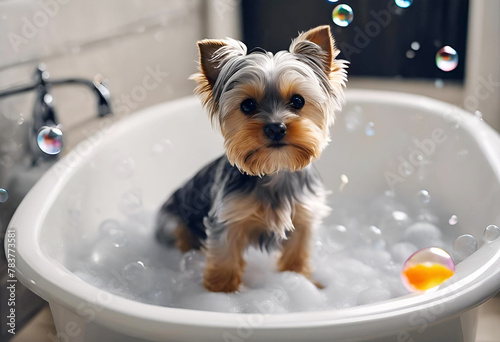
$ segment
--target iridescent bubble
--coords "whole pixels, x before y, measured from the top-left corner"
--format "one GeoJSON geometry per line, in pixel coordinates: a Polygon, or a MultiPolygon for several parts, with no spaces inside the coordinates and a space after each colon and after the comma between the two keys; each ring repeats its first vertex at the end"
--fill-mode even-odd
{"type": "Polygon", "coordinates": [[[417,198],[420,202],[424,204],[428,204],[431,200],[431,197],[428,191],[426,190],[420,190],[417,194],[417,198]]]}
{"type": "Polygon", "coordinates": [[[452,215],[449,219],[449,221],[448,221],[450,225],[456,225],[458,223],[458,219],[457,215],[452,215]]]}
{"type": "Polygon", "coordinates": [[[345,27],[349,25],[352,21],[353,19],[353,11],[351,7],[345,4],[340,4],[335,7],[332,13],[332,18],[334,23],[339,26],[341,27],[345,27]]]}
{"type": "Polygon", "coordinates": [[[458,55],[456,51],[451,47],[449,46],[445,46],[438,51],[435,58],[436,64],[438,68],[446,72],[452,71],[453,70],[457,67],[458,63],[458,55]]]}
{"type": "Polygon", "coordinates": [[[368,136],[374,136],[375,134],[375,130],[374,128],[375,124],[373,122],[369,122],[365,127],[365,134],[368,136]]]}
{"type": "Polygon", "coordinates": [[[401,278],[406,288],[410,291],[424,291],[440,285],[454,274],[455,269],[455,265],[453,260],[449,253],[440,248],[434,247],[422,249],[414,253],[406,260],[401,273],[401,278]]]}
{"type": "Polygon", "coordinates": [[[483,241],[488,242],[494,241],[496,239],[500,237],[500,229],[498,226],[494,225],[488,225],[490,226],[486,227],[483,233],[483,241]]]}
{"type": "Polygon", "coordinates": [[[396,5],[400,7],[401,8],[407,8],[412,5],[413,1],[414,0],[395,0],[396,5]]]}
{"type": "Polygon", "coordinates": [[[39,131],[37,137],[37,143],[41,151],[47,154],[52,155],[56,155],[62,151],[63,145],[63,133],[60,129],[56,127],[52,127],[44,126],[39,131]]]}
{"type": "Polygon", "coordinates": [[[0,188],[0,203],[3,203],[7,201],[9,196],[9,195],[6,189],[0,188]]]}
{"type": "Polygon", "coordinates": [[[476,251],[478,247],[478,243],[476,239],[472,235],[468,234],[463,234],[456,239],[453,244],[453,250],[455,259],[459,262],[465,259],[476,251]]]}

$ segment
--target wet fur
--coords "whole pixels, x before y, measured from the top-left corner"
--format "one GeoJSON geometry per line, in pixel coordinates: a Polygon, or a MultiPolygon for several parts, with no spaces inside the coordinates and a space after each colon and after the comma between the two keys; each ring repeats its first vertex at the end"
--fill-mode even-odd
{"type": "Polygon", "coordinates": [[[290,270],[310,276],[310,245],[312,232],[329,210],[325,203],[325,193],[319,177],[312,164],[319,157],[329,141],[329,126],[333,125],[335,112],[341,108],[346,77],[345,62],[334,59],[338,54],[328,26],[322,26],[301,34],[290,44],[290,52],[280,51],[274,55],[268,52],[247,53],[245,44],[234,40],[203,40],[198,43],[200,54],[200,72],[192,77],[198,84],[195,90],[210,114],[213,123],[219,127],[225,141],[226,154],[205,167],[172,195],[162,207],[157,218],[157,237],[162,242],[175,245],[183,252],[191,248],[201,248],[208,258],[204,276],[204,286],[211,291],[233,292],[238,290],[245,264],[243,253],[248,245],[255,245],[268,250],[279,248],[282,253],[277,265],[281,271],[290,270]],[[285,123],[287,131],[279,147],[272,147],[264,132],[264,126],[276,122],[285,123]],[[239,104],[247,98],[252,98],[258,102],[258,111],[250,115],[242,114],[239,104]],[[306,100],[303,108],[295,109],[289,105],[293,94],[299,94],[306,100]]]}

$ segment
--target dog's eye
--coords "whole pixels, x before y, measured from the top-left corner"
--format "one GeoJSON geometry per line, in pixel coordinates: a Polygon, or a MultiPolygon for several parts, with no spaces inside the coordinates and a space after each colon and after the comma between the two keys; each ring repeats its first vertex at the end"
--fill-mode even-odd
{"type": "Polygon", "coordinates": [[[250,98],[248,98],[241,103],[240,107],[241,111],[245,114],[251,114],[257,110],[257,103],[254,99],[250,98]]]}
{"type": "Polygon", "coordinates": [[[292,95],[290,103],[292,107],[296,109],[300,109],[305,105],[305,101],[304,99],[301,95],[295,94],[293,95],[292,95]]]}

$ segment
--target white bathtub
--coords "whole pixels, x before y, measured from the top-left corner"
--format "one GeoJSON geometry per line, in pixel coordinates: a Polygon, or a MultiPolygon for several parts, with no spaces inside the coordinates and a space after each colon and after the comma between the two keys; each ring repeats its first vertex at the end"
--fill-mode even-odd
{"type": "MultiPolygon", "coordinates": [[[[156,208],[172,190],[202,165],[222,152],[222,139],[213,132],[197,98],[191,97],[149,108],[111,127],[104,127],[97,136],[81,144],[49,171],[28,194],[18,209],[9,226],[17,235],[17,277],[24,285],[49,302],[61,341],[113,342],[150,341],[425,341],[474,341],[476,324],[476,306],[493,296],[500,288],[500,239],[483,245],[478,251],[458,265],[456,275],[437,289],[421,294],[413,294],[379,303],[339,310],[271,315],[213,313],[147,305],[109,294],[81,280],[68,270],[65,249],[74,239],[83,239],[97,227],[99,222],[110,216],[120,216],[116,204],[124,189],[132,186],[142,189],[143,205],[150,208],[156,208]],[[130,174],[127,164],[113,173],[110,168],[117,159],[131,157],[135,164],[134,173],[130,174]],[[71,208],[77,208],[85,220],[79,229],[72,228],[71,208]],[[159,144],[168,152],[165,158],[151,158],[152,147],[159,144]]],[[[434,151],[427,158],[433,162],[416,168],[393,187],[400,196],[415,194],[424,183],[444,216],[458,213],[463,233],[472,233],[479,241],[487,224],[500,224],[500,136],[480,120],[449,104],[414,95],[372,91],[348,91],[344,114],[340,114],[332,135],[333,140],[317,164],[328,188],[337,189],[341,173],[349,176],[349,183],[341,194],[350,198],[363,198],[388,190],[387,172],[397,173],[402,159],[409,161],[415,139],[432,139],[433,130],[442,130],[434,151]],[[344,117],[362,109],[365,121],[351,133],[346,131],[344,117]],[[375,136],[368,136],[362,132],[366,121],[374,121],[375,136]]]]}

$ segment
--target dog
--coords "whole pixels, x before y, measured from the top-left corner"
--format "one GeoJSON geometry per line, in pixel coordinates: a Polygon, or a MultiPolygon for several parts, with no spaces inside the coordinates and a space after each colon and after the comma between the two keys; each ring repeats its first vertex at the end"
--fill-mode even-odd
{"type": "Polygon", "coordinates": [[[210,292],[233,292],[238,291],[245,265],[243,253],[250,244],[269,251],[277,248],[282,251],[277,263],[279,271],[295,271],[311,279],[311,241],[313,231],[330,209],[325,203],[326,192],[312,163],[318,159],[330,140],[329,129],[344,101],[344,89],[347,79],[347,62],[336,58],[338,54],[329,26],[321,26],[299,34],[292,42],[288,50],[273,54],[262,49],[247,53],[247,48],[242,42],[232,39],[199,41],[199,72],[191,77],[197,82],[196,90],[213,123],[223,135],[226,153],[202,169],[163,204],[156,219],[156,238],[167,245],[175,245],[182,253],[192,249],[201,249],[207,257],[202,283],[210,292]]]}

